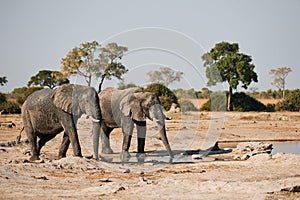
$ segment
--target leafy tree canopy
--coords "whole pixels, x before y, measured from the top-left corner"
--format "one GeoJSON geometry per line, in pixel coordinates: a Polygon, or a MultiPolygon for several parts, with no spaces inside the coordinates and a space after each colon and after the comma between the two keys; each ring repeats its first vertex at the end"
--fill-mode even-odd
{"type": "Polygon", "coordinates": [[[40,70],[36,75],[31,77],[27,85],[28,87],[33,86],[37,86],[48,87],[51,89],[63,84],[69,83],[69,81],[61,72],[57,71],[45,70],[40,70]]]}
{"type": "Polygon", "coordinates": [[[233,89],[237,89],[238,84],[242,82],[242,87],[246,89],[250,85],[252,81],[257,82],[257,75],[254,71],[255,66],[251,63],[252,61],[251,56],[244,54],[239,52],[239,47],[237,43],[233,43],[231,44],[227,42],[222,42],[217,44],[208,52],[202,55],[202,59],[204,62],[204,67],[206,67],[206,75],[208,79],[208,86],[212,86],[217,84],[219,82],[227,82],[229,85],[228,106],[227,110],[232,110],[232,106],[231,99],[233,89]]]}
{"type": "Polygon", "coordinates": [[[0,77],[0,86],[3,86],[8,82],[6,77],[4,76],[5,77],[0,77]]]}
{"type": "Polygon", "coordinates": [[[129,49],[126,47],[117,45],[116,43],[109,43],[104,47],[100,48],[100,44],[95,41],[91,42],[87,42],[82,44],[78,47],[73,48],[67,55],[66,57],[61,60],[62,68],[62,73],[69,77],[74,74],[80,75],[84,77],[88,85],[90,86],[93,77],[99,79],[99,91],[101,91],[101,88],[104,81],[106,79],[110,80],[112,77],[116,77],[117,79],[122,80],[122,75],[128,71],[124,65],[120,62],[125,52],[129,49]]]}

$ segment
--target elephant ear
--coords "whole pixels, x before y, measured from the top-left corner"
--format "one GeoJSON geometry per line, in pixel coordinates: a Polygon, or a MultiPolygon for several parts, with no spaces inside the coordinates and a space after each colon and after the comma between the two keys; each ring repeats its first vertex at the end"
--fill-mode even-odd
{"type": "Polygon", "coordinates": [[[142,109],[140,100],[136,97],[136,92],[135,94],[131,94],[124,97],[120,103],[120,109],[122,113],[126,116],[130,116],[131,114],[131,118],[137,121],[145,121],[146,119],[146,118],[145,114],[144,114],[142,109]]]}
{"type": "Polygon", "coordinates": [[[74,85],[70,85],[72,84],[68,85],[63,85],[58,88],[57,88],[52,97],[53,101],[53,103],[56,107],[60,108],[64,111],[71,114],[74,112],[72,112],[73,106],[73,98],[74,85]]]}

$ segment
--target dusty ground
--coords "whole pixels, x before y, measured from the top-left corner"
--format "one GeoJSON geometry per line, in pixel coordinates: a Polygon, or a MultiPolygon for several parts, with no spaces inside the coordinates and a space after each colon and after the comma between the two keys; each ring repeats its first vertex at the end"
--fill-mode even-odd
{"type": "MultiPolygon", "coordinates": [[[[244,160],[243,154],[249,154],[249,151],[236,151],[233,147],[242,142],[259,141],[270,143],[280,140],[300,140],[300,113],[194,113],[186,114],[170,114],[174,119],[166,122],[168,136],[176,158],[170,163],[161,141],[156,139],[155,126],[149,122],[146,143],[146,150],[148,155],[144,163],[138,163],[134,153],[136,149],[136,139],[133,138],[131,149],[132,159],[126,163],[121,163],[117,156],[121,147],[120,130],[116,129],[112,134],[112,147],[115,152],[112,156],[103,155],[107,162],[99,162],[92,159],[72,157],[72,149],[69,149],[67,158],[56,160],[59,145],[62,135],[58,135],[42,149],[41,162],[29,163],[29,146],[25,143],[9,146],[8,142],[15,140],[22,125],[20,116],[2,115],[0,119],[1,124],[0,131],[0,199],[134,199],[273,199],[300,199],[300,192],[281,191],[282,189],[291,190],[292,187],[300,185],[300,155],[286,154],[277,154],[273,155],[265,154],[252,155],[244,160]],[[204,150],[213,145],[218,140],[220,148],[232,148],[214,155],[209,155],[210,151],[201,151],[202,159],[198,160],[192,159],[192,155],[184,155],[187,150],[204,150]],[[11,128],[5,127],[12,122],[16,125],[11,128]]],[[[82,117],[78,126],[81,144],[84,156],[91,156],[90,122],[82,117]]],[[[22,140],[26,140],[26,134],[22,134],[22,140]]]]}

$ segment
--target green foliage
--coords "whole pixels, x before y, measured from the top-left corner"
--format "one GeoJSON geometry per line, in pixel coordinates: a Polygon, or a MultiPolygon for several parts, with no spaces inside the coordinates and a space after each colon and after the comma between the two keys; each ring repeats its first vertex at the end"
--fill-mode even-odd
{"type": "MultiPolygon", "coordinates": [[[[234,93],[232,97],[233,112],[234,111],[238,111],[242,112],[251,111],[273,111],[272,105],[269,105],[268,108],[263,104],[252,97],[242,92],[238,92],[240,93],[234,93]]],[[[223,92],[215,92],[211,94],[209,101],[208,101],[204,104],[203,105],[200,110],[213,111],[224,111],[226,110],[227,102],[227,94],[223,92]]]]}
{"type": "Polygon", "coordinates": [[[266,106],[252,97],[248,95],[243,92],[238,92],[240,93],[234,93],[232,97],[233,110],[236,111],[246,112],[249,111],[266,111],[266,106]]]}
{"type": "Polygon", "coordinates": [[[276,111],[300,111],[300,90],[298,89],[296,90],[290,91],[290,92],[286,94],[286,96],[284,100],[277,103],[275,107],[276,111]]]}
{"type": "Polygon", "coordinates": [[[232,89],[236,89],[240,82],[242,83],[242,87],[246,89],[252,81],[257,82],[257,75],[254,71],[255,66],[251,63],[252,61],[251,56],[239,52],[239,47],[237,43],[231,44],[227,42],[222,42],[217,44],[208,52],[202,55],[202,59],[204,62],[204,67],[206,67],[206,76],[208,80],[207,86],[211,86],[215,85],[220,82],[227,82],[229,85],[229,89],[228,102],[229,100],[228,110],[232,109],[230,98],[232,94],[232,89]]]}
{"type": "Polygon", "coordinates": [[[153,83],[149,85],[145,89],[144,91],[146,92],[150,92],[155,93],[158,97],[161,103],[165,110],[169,110],[171,107],[172,103],[174,103],[178,104],[178,100],[174,93],[168,88],[165,86],[161,84],[157,83],[153,83]]]}
{"type": "Polygon", "coordinates": [[[212,94],[211,92],[210,99],[205,103],[204,103],[200,109],[202,111],[224,111],[226,110],[227,100],[226,96],[226,92],[213,92],[212,94]]]}
{"type": "Polygon", "coordinates": [[[2,112],[3,110],[5,114],[19,114],[21,113],[21,109],[19,105],[19,104],[16,103],[11,101],[7,101],[7,102],[0,104],[0,109],[2,112]]]}
{"type": "Polygon", "coordinates": [[[3,104],[7,102],[7,98],[5,94],[4,93],[0,93],[0,104],[3,104]]]}
{"type": "Polygon", "coordinates": [[[128,89],[126,88],[138,87],[138,86],[132,83],[126,84],[123,82],[122,82],[118,84],[118,89],[121,90],[128,89]]]}
{"type": "Polygon", "coordinates": [[[0,77],[0,86],[3,86],[8,82],[6,77],[4,76],[5,77],[0,77]]]}
{"type": "Polygon", "coordinates": [[[66,77],[65,78],[61,72],[48,70],[40,70],[36,75],[31,77],[30,80],[27,85],[29,86],[27,87],[34,86],[39,86],[43,87],[45,86],[50,88],[51,89],[52,89],[63,84],[65,84],[69,83],[69,81],[66,77]]]}
{"type": "Polygon", "coordinates": [[[198,92],[196,91],[192,88],[193,89],[186,90],[182,89],[178,89],[174,90],[173,91],[178,99],[196,99],[197,97],[198,92]]]}
{"type": "Polygon", "coordinates": [[[198,110],[191,101],[187,100],[183,100],[181,101],[180,102],[180,107],[182,112],[191,111],[196,111],[198,110]]]}
{"type": "Polygon", "coordinates": [[[24,94],[25,92],[28,88],[29,87],[21,87],[19,88],[14,88],[14,91],[13,89],[12,94],[24,94]]]}
{"type": "Polygon", "coordinates": [[[124,65],[119,61],[122,59],[123,55],[129,49],[123,46],[119,46],[115,43],[108,43],[105,47],[101,48],[99,43],[95,41],[92,42],[87,42],[82,44],[78,47],[73,48],[70,52],[68,52],[67,56],[61,60],[62,68],[62,73],[68,77],[74,74],[77,74],[83,76],[89,86],[91,85],[92,77],[100,79],[98,90],[101,91],[101,87],[105,79],[111,80],[113,76],[114,77],[122,81],[122,75],[128,71],[124,65]]]}

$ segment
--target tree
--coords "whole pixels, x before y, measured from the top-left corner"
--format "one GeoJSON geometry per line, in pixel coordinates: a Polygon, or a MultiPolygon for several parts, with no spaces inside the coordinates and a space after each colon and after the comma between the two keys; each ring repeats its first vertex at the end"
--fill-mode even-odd
{"type": "Polygon", "coordinates": [[[269,74],[272,76],[273,80],[271,84],[278,88],[281,91],[282,95],[283,100],[285,97],[285,88],[286,82],[285,80],[288,74],[292,71],[291,68],[287,67],[281,67],[283,68],[279,68],[270,70],[269,74]]]}
{"type": "Polygon", "coordinates": [[[167,88],[172,82],[179,81],[180,81],[183,75],[183,72],[177,71],[175,71],[168,67],[160,67],[159,70],[151,71],[147,73],[149,77],[149,81],[159,83],[165,85],[167,88]]]}
{"type": "Polygon", "coordinates": [[[101,48],[98,42],[94,41],[81,44],[80,47],[73,48],[61,62],[62,66],[62,73],[69,77],[74,74],[80,75],[84,77],[89,87],[91,85],[92,77],[100,79],[98,90],[100,93],[103,82],[106,79],[110,80],[113,76],[120,80],[122,80],[122,75],[128,71],[125,66],[121,64],[120,60],[122,59],[124,52],[128,51],[128,48],[123,46],[119,46],[115,43],[108,43],[105,47],[101,48]]]}
{"type": "Polygon", "coordinates": [[[118,85],[118,89],[121,90],[128,89],[126,88],[139,87],[133,83],[129,83],[127,84],[123,81],[121,81],[118,85]]]}
{"type": "Polygon", "coordinates": [[[3,86],[8,82],[6,77],[4,76],[5,77],[0,77],[0,86],[3,86]]]}
{"type": "Polygon", "coordinates": [[[124,46],[119,46],[115,43],[110,43],[105,46],[106,47],[100,48],[100,56],[99,54],[101,68],[100,69],[96,74],[100,79],[98,90],[98,92],[100,92],[102,87],[102,85],[105,79],[111,80],[112,76],[120,80],[123,80],[121,76],[128,72],[126,68],[120,61],[122,58],[125,52],[128,51],[128,48],[124,46]]]}
{"type": "Polygon", "coordinates": [[[178,105],[178,100],[175,94],[168,88],[162,84],[158,83],[153,83],[149,85],[143,90],[146,92],[151,92],[156,94],[165,110],[169,111],[168,110],[171,108],[172,103],[174,103],[178,105]]]}
{"type": "Polygon", "coordinates": [[[83,76],[89,87],[91,85],[92,77],[97,71],[98,73],[99,64],[99,60],[95,59],[96,55],[95,56],[96,52],[100,46],[98,42],[94,41],[92,42],[88,42],[80,44],[80,47],[76,47],[69,51],[66,57],[61,60],[62,67],[61,71],[65,76],[69,78],[71,75],[76,74],[83,76]]]}
{"type": "Polygon", "coordinates": [[[232,97],[233,89],[236,89],[240,82],[242,83],[242,87],[246,89],[250,85],[252,81],[257,82],[257,75],[254,71],[255,66],[251,63],[252,61],[251,56],[239,52],[239,47],[237,43],[233,43],[231,44],[227,42],[222,42],[217,44],[208,52],[202,55],[202,59],[204,62],[204,67],[206,67],[206,75],[208,79],[207,85],[210,86],[215,85],[219,82],[226,82],[229,84],[229,88],[227,110],[232,111],[232,97]]]}
{"type": "Polygon", "coordinates": [[[44,70],[40,70],[36,75],[31,77],[27,85],[28,87],[33,86],[37,86],[48,87],[51,89],[63,84],[69,83],[69,81],[62,73],[58,71],[44,70]]]}

